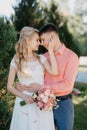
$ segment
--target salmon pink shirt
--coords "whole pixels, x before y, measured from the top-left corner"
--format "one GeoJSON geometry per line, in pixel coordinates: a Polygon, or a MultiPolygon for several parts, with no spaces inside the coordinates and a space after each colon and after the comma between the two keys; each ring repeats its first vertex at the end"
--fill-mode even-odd
{"type": "MultiPolygon", "coordinates": [[[[67,48],[63,43],[61,46],[55,54],[58,65],[58,70],[59,74],[55,76],[50,74],[46,72],[45,73],[45,77],[44,86],[41,87],[44,87],[49,88],[53,89],[53,90],[56,95],[57,96],[61,96],[66,95],[72,92],[74,85],[75,79],[78,72],[79,60],[78,56],[71,50],[67,48]]],[[[44,54],[50,63],[50,58],[48,52],[44,54]]]]}

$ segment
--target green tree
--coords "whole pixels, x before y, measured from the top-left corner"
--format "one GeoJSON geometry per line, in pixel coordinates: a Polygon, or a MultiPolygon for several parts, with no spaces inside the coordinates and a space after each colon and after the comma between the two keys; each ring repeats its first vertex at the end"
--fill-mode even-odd
{"type": "Polygon", "coordinates": [[[39,7],[39,2],[38,4],[37,0],[21,0],[21,2],[19,2],[19,4],[15,7],[14,8],[15,12],[15,16],[12,17],[14,24],[17,30],[20,31],[22,27],[27,26],[32,26],[38,28],[39,28],[42,23],[44,22],[42,14],[42,8],[39,7]]]}
{"type": "Polygon", "coordinates": [[[60,38],[61,41],[65,43],[66,46],[72,50],[79,56],[80,54],[79,45],[77,40],[73,38],[73,36],[70,32],[68,28],[67,22],[67,18],[66,18],[61,14],[59,10],[58,3],[57,3],[53,0],[51,0],[51,2],[49,8],[47,7],[44,8],[45,20],[47,23],[49,23],[47,22],[53,23],[58,27],[58,31],[60,38]]]}
{"type": "Polygon", "coordinates": [[[14,97],[9,97],[12,95],[8,94],[8,92],[6,90],[7,81],[9,66],[10,66],[10,62],[15,52],[14,46],[16,42],[17,39],[16,38],[17,34],[13,25],[10,24],[9,21],[5,20],[7,19],[1,18],[0,19],[0,130],[8,130],[9,128],[10,121],[11,117],[11,113],[13,106],[12,104],[13,102],[12,98],[14,97]]]}
{"type": "Polygon", "coordinates": [[[73,37],[74,37],[75,41],[79,42],[78,43],[78,44],[80,51],[80,55],[83,56],[87,56],[87,49],[86,45],[87,39],[87,28],[86,30],[87,26],[87,23],[84,23],[82,19],[82,14],[76,14],[76,15],[69,17],[68,22],[68,28],[73,37]],[[72,20],[73,18],[73,22],[72,20]]]}
{"type": "Polygon", "coordinates": [[[0,80],[3,82],[0,82],[0,87],[2,86],[3,88],[3,84],[6,84],[6,81],[4,82],[5,79],[7,79],[7,75],[10,61],[11,61],[11,59],[13,56],[15,52],[14,46],[17,39],[16,38],[16,34],[17,34],[15,30],[13,25],[9,25],[11,24],[7,21],[5,20],[7,19],[1,18],[0,19],[0,80]]]}

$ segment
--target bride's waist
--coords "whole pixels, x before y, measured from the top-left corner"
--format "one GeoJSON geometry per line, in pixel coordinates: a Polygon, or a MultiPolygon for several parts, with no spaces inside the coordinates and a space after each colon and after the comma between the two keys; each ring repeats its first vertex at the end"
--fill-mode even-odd
{"type": "MultiPolygon", "coordinates": [[[[29,96],[32,96],[33,93],[31,92],[29,92],[25,90],[21,93],[23,93],[29,96]]],[[[22,101],[23,101],[23,99],[17,96],[16,97],[16,101],[19,101],[17,102],[22,101]]]]}
{"type": "Polygon", "coordinates": [[[35,80],[31,80],[27,79],[25,80],[21,79],[23,80],[19,79],[19,82],[20,84],[28,86],[33,83],[37,83],[41,85],[45,84],[44,83],[44,81],[42,80],[36,81],[38,80],[33,79],[35,80]]]}
{"type": "Polygon", "coordinates": [[[27,95],[32,96],[33,93],[26,90],[24,90],[23,93],[27,95]]]}

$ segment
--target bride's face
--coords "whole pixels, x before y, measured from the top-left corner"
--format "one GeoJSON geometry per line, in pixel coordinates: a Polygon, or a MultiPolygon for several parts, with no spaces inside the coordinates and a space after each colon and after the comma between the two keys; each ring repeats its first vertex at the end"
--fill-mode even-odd
{"type": "Polygon", "coordinates": [[[39,37],[38,32],[37,34],[36,32],[32,34],[32,37],[29,43],[29,46],[32,51],[37,50],[38,50],[39,44],[40,44],[39,39],[39,37]]]}

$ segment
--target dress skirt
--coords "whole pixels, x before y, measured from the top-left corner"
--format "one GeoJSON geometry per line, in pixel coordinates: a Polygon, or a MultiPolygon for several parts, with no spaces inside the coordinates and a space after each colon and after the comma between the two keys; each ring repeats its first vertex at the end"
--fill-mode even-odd
{"type": "Polygon", "coordinates": [[[18,97],[16,97],[15,103],[13,111],[12,119],[11,121],[10,130],[55,130],[54,125],[53,115],[53,111],[52,110],[50,111],[40,110],[37,105],[36,103],[30,104],[29,104],[22,106],[20,105],[20,101],[22,101],[22,99],[18,97]]]}

